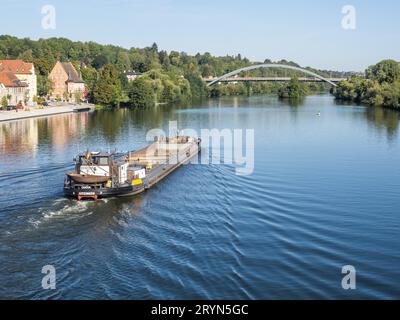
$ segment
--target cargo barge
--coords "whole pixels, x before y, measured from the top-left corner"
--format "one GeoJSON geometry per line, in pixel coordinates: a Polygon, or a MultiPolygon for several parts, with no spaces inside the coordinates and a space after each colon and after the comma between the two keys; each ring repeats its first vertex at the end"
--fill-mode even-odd
{"type": "Polygon", "coordinates": [[[89,150],[84,153],[79,154],[74,160],[75,172],[70,172],[66,173],[66,178],[64,182],[64,193],[67,197],[76,198],[77,200],[88,199],[96,200],[100,198],[123,196],[129,196],[141,193],[153,186],[172,172],[182,165],[188,163],[191,159],[199,154],[201,147],[201,139],[184,136],[178,136],[173,138],[163,137],[157,137],[154,142],[141,150],[124,153],[90,152],[89,150]]]}

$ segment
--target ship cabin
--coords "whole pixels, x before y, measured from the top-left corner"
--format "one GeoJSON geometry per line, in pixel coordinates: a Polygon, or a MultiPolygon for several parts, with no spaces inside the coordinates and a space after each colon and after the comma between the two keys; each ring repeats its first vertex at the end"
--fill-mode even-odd
{"type": "Polygon", "coordinates": [[[92,152],[90,153],[79,154],[75,160],[76,174],[85,177],[88,181],[88,177],[99,177],[108,178],[104,180],[108,182],[108,186],[117,187],[126,184],[138,185],[142,183],[146,175],[146,169],[139,166],[130,166],[127,160],[127,154],[122,154],[99,152],[92,152]]]}
{"type": "Polygon", "coordinates": [[[105,176],[110,176],[111,170],[113,163],[113,154],[107,153],[95,152],[91,152],[90,155],[88,153],[84,154],[79,154],[76,160],[75,158],[76,173],[84,175],[105,176]]]}

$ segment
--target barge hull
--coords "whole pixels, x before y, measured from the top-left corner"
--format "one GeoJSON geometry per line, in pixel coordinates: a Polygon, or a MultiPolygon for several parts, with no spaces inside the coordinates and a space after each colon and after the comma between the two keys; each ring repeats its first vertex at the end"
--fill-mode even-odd
{"type": "Polygon", "coordinates": [[[107,188],[85,189],[78,189],[67,187],[64,188],[64,192],[65,196],[73,198],[82,199],[96,199],[112,197],[123,196],[130,196],[138,194],[144,191],[144,186],[142,185],[137,187],[131,186],[116,188],[107,188]]]}

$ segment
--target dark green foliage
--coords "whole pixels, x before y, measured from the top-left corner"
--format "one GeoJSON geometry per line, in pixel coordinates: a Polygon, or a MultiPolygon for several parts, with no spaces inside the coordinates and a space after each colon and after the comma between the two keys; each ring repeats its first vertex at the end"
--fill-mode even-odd
{"type": "Polygon", "coordinates": [[[377,64],[369,67],[366,71],[366,75],[368,79],[375,80],[381,84],[386,82],[387,83],[392,83],[400,79],[400,64],[393,60],[383,60],[377,64]]]}
{"type": "Polygon", "coordinates": [[[135,81],[130,82],[128,86],[128,92],[129,100],[130,104],[134,107],[149,107],[155,105],[155,97],[151,83],[142,78],[135,81]]]}
{"type": "MultiPolygon", "coordinates": [[[[128,49],[111,45],[103,45],[92,42],[73,41],[63,38],[40,39],[36,41],[28,39],[21,39],[3,34],[0,38],[0,59],[23,59],[27,61],[33,61],[38,75],[38,94],[45,95],[51,85],[47,83],[47,77],[57,61],[70,61],[76,66],[87,86],[89,101],[110,106],[117,106],[121,103],[127,102],[130,86],[123,72],[133,70],[143,73],[142,77],[149,82],[153,91],[154,101],[159,103],[183,101],[190,99],[198,99],[210,96],[276,93],[281,86],[280,84],[260,83],[243,84],[245,83],[221,85],[210,88],[206,86],[201,77],[219,76],[236,69],[260,63],[250,61],[240,55],[232,56],[214,57],[210,53],[198,54],[192,56],[183,52],[173,51],[169,53],[165,51],[160,51],[156,43],[146,48],[132,48],[128,49]]],[[[293,77],[301,75],[296,71],[277,69],[257,69],[242,74],[239,76],[278,76],[293,77]]],[[[340,77],[344,74],[335,72],[314,70],[307,68],[324,76],[340,77]]],[[[276,63],[298,66],[294,62],[282,60],[276,63]]],[[[378,70],[370,73],[380,74],[378,70]]],[[[384,65],[383,69],[389,68],[384,65]]],[[[271,63],[267,58],[266,62],[271,63]]]]}
{"type": "Polygon", "coordinates": [[[209,89],[206,84],[203,80],[198,74],[195,74],[188,72],[185,75],[185,79],[189,82],[192,93],[193,100],[194,99],[200,99],[208,97],[210,94],[209,89]]]}
{"type": "Polygon", "coordinates": [[[366,72],[367,78],[357,77],[353,77],[346,81],[339,83],[338,87],[332,89],[332,94],[339,100],[361,103],[369,105],[380,106],[397,109],[400,109],[400,64],[392,60],[384,60],[376,65],[369,67],[366,72]]]}
{"type": "Polygon", "coordinates": [[[98,55],[93,59],[92,66],[97,69],[101,68],[109,62],[107,56],[106,56],[102,54],[98,55]]]}
{"type": "Polygon", "coordinates": [[[303,98],[307,93],[307,89],[303,83],[299,81],[297,77],[291,78],[288,84],[284,85],[283,87],[279,89],[278,94],[281,99],[294,99],[294,100],[303,98]]]}
{"type": "Polygon", "coordinates": [[[51,89],[51,83],[46,76],[40,75],[41,74],[37,75],[37,94],[40,96],[46,96],[47,94],[51,89]]]}
{"type": "Polygon", "coordinates": [[[122,99],[122,89],[121,87],[120,76],[117,69],[113,65],[107,64],[100,70],[98,79],[93,89],[93,96],[94,102],[101,105],[112,106],[119,106],[122,99]]]}

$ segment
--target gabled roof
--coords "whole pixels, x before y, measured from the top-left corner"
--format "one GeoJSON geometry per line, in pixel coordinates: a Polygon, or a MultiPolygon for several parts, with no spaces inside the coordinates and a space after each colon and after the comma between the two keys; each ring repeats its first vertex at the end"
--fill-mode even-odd
{"type": "Polygon", "coordinates": [[[32,63],[28,63],[21,60],[0,60],[0,72],[11,72],[15,74],[32,74],[33,65],[32,63]]]}
{"type": "Polygon", "coordinates": [[[6,87],[26,87],[29,86],[25,83],[21,81],[11,72],[0,72],[0,83],[1,83],[6,87]]]}
{"type": "Polygon", "coordinates": [[[73,63],[67,62],[61,62],[61,65],[68,76],[68,78],[67,82],[82,83],[84,83],[80,76],[72,64],[73,63]]]}

